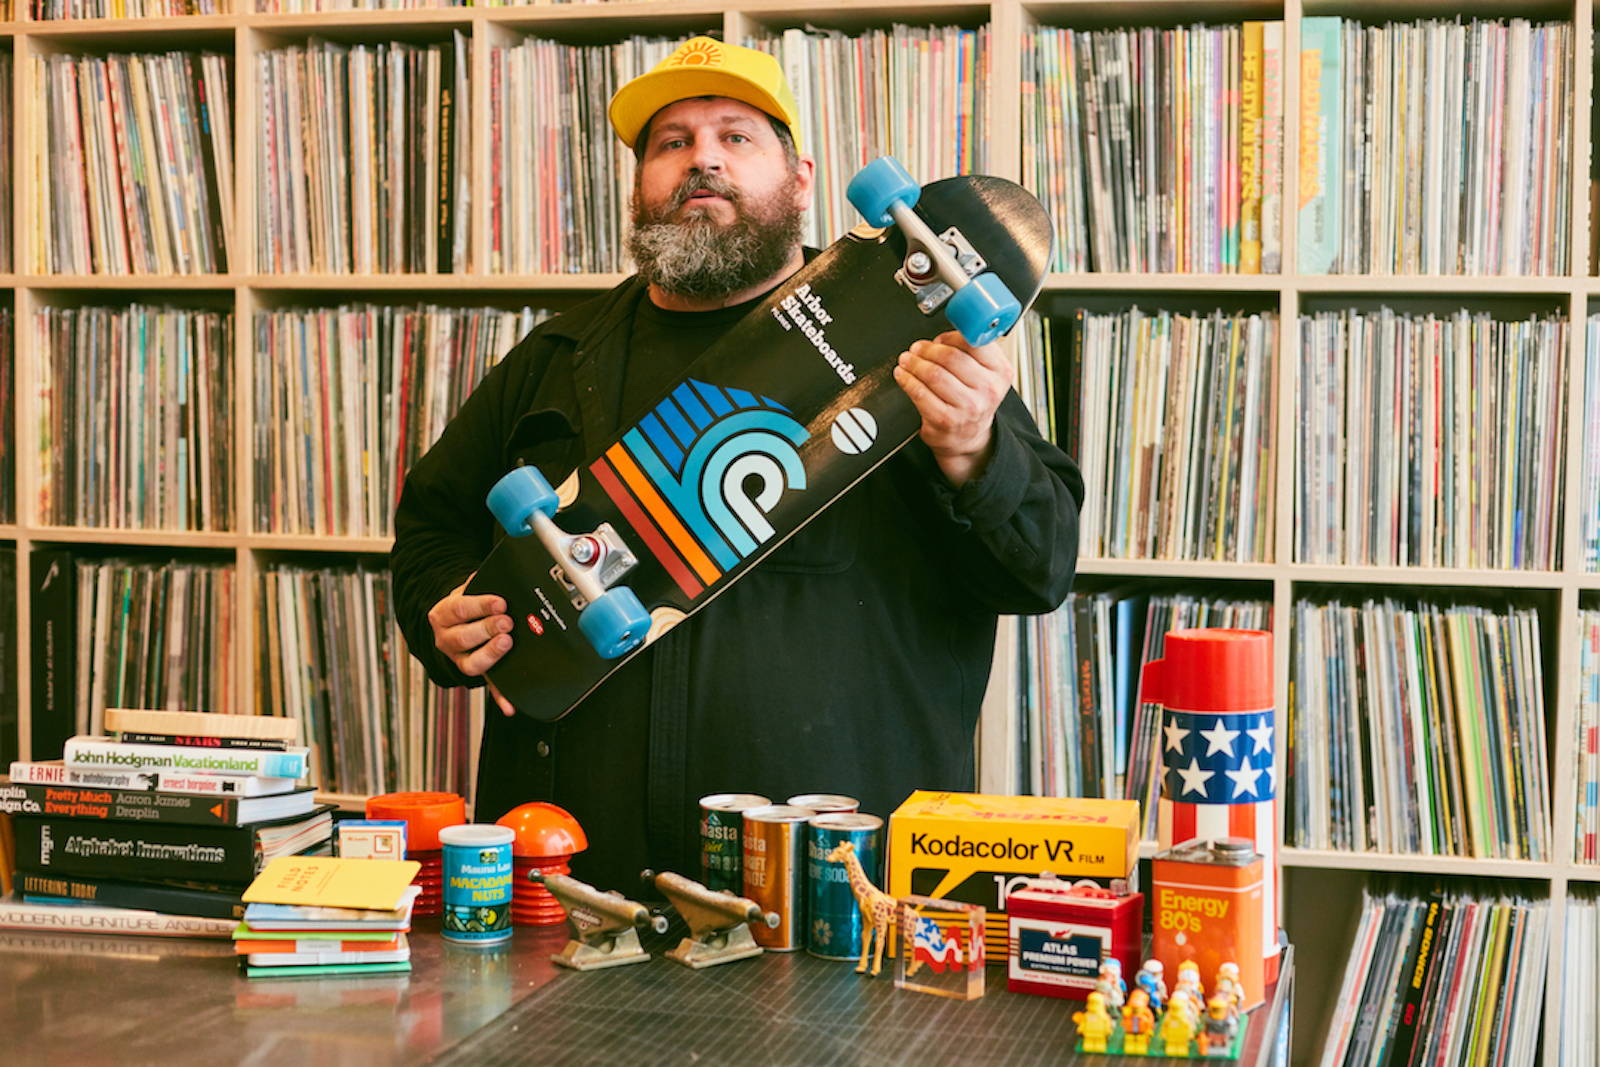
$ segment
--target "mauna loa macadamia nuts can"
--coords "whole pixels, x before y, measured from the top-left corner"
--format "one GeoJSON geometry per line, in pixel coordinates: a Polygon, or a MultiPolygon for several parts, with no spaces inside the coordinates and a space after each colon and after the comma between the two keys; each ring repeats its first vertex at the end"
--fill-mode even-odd
{"type": "Polygon", "coordinates": [[[449,940],[475,944],[495,943],[511,937],[513,878],[512,844],[515,834],[511,828],[484,824],[465,824],[441,829],[438,836],[442,847],[443,899],[442,936],[449,940]]]}

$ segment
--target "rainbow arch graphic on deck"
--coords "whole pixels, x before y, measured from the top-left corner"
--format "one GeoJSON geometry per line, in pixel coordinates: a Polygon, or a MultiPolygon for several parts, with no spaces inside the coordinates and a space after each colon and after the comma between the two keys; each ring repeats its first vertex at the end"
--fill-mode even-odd
{"type": "Polygon", "coordinates": [[[644,542],[688,597],[696,598],[775,534],[766,517],[788,491],[806,488],[806,474],[798,449],[810,436],[781,403],[743,390],[720,387],[691,379],[684,382],[590,466],[591,472],[644,542]]]}

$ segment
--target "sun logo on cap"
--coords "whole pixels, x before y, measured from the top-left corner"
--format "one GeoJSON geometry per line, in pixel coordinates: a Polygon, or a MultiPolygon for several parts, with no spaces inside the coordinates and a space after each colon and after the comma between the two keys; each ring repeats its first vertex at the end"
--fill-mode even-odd
{"type": "Polygon", "coordinates": [[[706,39],[699,39],[688,42],[672,56],[670,61],[673,66],[705,66],[719,64],[722,59],[722,48],[717,42],[706,39]]]}

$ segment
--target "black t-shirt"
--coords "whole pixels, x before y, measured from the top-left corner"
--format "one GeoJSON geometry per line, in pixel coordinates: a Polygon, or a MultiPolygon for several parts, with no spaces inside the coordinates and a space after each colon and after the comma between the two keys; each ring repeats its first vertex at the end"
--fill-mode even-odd
{"type": "MultiPolygon", "coordinates": [[[[576,751],[605,752],[604,759],[620,772],[617,780],[643,783],[649,774],[651,738],[651,700],[657,648],[653,645],[634,657],[605,683],[609,698],[586,703],[583,713],[562,718],[556,730],[560,752],[554,763],[556,797],[574,797],[592,794],[592,762],[570,755],[576,751]]],[[[646,296],[640,300],[628,338],[628,353],[620,388],[619,409],[623,426],[637,423],[682,377],[687,367],[764,299],[764,295],[743,303],[710,311],[675,311],[659,308],[646,296]]],[[[606,888],[637,889],[638,872],[646,863],[697,878],[701,872],[678,856],[660,854],[648,846],[650,813],[641,809],[636,796],[618,796],[592,811],[573,812],[596,838],[571,864],[574,875],[606,888]]],[[[663,643],[680,639],[669,633],[663,643]]]]}
{"type": "Polygon", "coordinates": [[[746,302],[711,311],[676,311],[659,308],[646,295],[640,302],[629,337],[628,354],[619,407],[625,426],[635,423],[681,379],[686,368],[729,329],[765,298],[764,294],[746,302]]]}

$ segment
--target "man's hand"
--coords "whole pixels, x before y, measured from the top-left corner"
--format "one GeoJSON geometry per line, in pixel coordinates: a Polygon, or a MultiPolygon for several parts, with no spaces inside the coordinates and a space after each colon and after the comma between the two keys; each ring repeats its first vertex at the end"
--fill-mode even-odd
{"type": "MultiPolygon", "coordinates": [[[[428,617],[436,647],[447,655],[462,673],[471,677],[483,676],[512,646],[511,632],[513,624],[503,598],[493,595],[464,595],[470,577],[429,609],[428,617]]],[[[486,687],[505,715],[513,715],[516,709],[486,678],[486,687]]]]}
{"type": "Polygon", "coordinates": [[[923,417],[920,434],[948,481],[957,488],[981,473],[992,451],[994,415],[1012,383],[1012,368],[997,344],[972,347],[958,331],[948,331],[929,341],[917,341],[901,356],[893,374],[923,417]]]}

